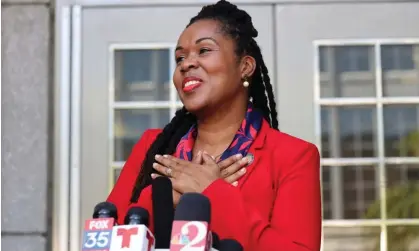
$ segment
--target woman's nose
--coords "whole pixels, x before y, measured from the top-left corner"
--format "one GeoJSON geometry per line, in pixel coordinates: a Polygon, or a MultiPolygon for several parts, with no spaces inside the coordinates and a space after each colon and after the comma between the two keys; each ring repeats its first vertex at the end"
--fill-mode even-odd
{"type": "Polygon", "coordinates": [[[188,57],[183,60],[181,70],[184,71],[188,71],[189,69],[193,69],[197,67],[198,66],[198,62],[195,57],[191,56],[189,57],[188,57]]]}

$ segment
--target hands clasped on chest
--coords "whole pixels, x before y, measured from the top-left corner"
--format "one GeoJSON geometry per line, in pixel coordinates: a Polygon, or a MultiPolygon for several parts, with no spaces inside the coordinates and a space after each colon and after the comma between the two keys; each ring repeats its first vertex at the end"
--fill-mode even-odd
{"type": "MultiPolygon", "coordinates": [[[[207,153],[199,151],[196,156],[192,161],[183,160],[169,155],[156,155],[155,158],[156,162],[153,164],[153,168],[162,174],[170,178],[174,191],[173,190],[174,205],[177,205],[179,199],[182,194],[190,192],[195,192],[202,193],[211,183],[220,178],[237,187],[237,180],[246,173],[245,167],[249,162],[248,158],[244,157],[240,154],[234,155],[218,163],[207,153]]],[[[155,178],[161,175],[153,173],[151,178],[155,178]]]]}

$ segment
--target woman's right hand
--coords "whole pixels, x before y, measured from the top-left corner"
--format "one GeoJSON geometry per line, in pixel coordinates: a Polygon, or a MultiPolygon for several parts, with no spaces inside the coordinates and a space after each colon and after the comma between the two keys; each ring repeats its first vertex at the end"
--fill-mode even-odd
{"type": "MultiPolygon", "coordinates": [[[[245,167],[249,162],[249,158],[244,157],[240,154],[236,154],[218,163],[219,168],[220,166],[222,178],[227,182],[235,186],[239,183],[236,181],[246,173],[245,167]]],[[[175,208],[179,202],[180,198],[182,194],[175,190],[173,190],[173,201],[175,208]]],[[[202,155],[199,155],[199,157],[193,159],[193,162],[200,164],[202,163],[202,155]]]]}
{"type": "MultiPolygon", "coordinates": [[[[173,202],[175,208],[179,202],[180,198],[182,195],[181,193],[173,189],[172,195],[173,197],[173,202]]],[[[193,157],[192,162],[198,164],[202,164],[203,161],[202,154],[197,154],[193,157]]]]}
{"type": "MultiPolygon", "coordinates": [[[[236,181],[246,173],[246,167],[250,160],[246,157],[244,157],[240,154],[236,154],[222,161],[217,163],[220,169],[221,173],[221,177],[227,182],[233,185],[233,186],[237,186],[238,182],[236,181]]],[[[198,154],[197,157],[192,160],[192,162],[194,162],[198,164],[202,164],[203,161],[202,154],[198,154]]],[[[203,154],[204,153],[208,154],[204,150],[203,154]]]]}

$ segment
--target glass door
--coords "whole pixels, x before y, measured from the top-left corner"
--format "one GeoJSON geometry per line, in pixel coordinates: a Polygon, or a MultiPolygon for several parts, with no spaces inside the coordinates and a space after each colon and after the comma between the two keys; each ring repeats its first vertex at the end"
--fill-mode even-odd
{"type": "Polygon", "coordinates": [[[149,128],[161,128],[168,123],[170,119],[181,105],[171,81],[171,75],[174,69],[174,47],[170,44],[116,44],[110,47],[110,58],[111,68],[109,69],[110,77],[110,108],[109,113],[110,121],[110,139],[114,141],[110,143],[110,159],[111,173],[109,174],[110,180],[108,188],[112,188],[121,170],[133,147],[145,130],[149,128]]]}

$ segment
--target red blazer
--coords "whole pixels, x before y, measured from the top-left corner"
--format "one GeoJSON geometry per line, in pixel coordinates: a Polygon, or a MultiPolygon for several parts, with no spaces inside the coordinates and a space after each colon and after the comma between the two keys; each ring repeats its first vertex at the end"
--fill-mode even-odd
{"type": "MultiPolygon", "coordinates": [[[[246,251],[320,251],[321,233],[321,200],[320,177],[320,160],[319,153],[315,145],[270,128],[265,120],[260,131],[249,151],[254,155],[254,160],[247,168],[246,174],[240,179],[237,188],[221,179],[215,181],[202,193],[209,198],[211,205],[211,230],[217,233],[221,239],[232,238],[240,242],[246,251]]],[[[114,203],[118,209],[118,223],[122,225],[125,214],[128,208],[132,189],[147,150],[161,130],[151,129],[145,132],[134,148],[124,167],[116,184],[109,196],[108,201],[114,203]]],[[[142,192],[137,205],[149,210],[151,223],[153,222],[152,217],[151,186],[147,186],[142,192]]],[[[149,227],[153,232],[153,226],[149,227]]]]}

